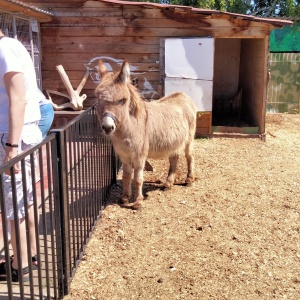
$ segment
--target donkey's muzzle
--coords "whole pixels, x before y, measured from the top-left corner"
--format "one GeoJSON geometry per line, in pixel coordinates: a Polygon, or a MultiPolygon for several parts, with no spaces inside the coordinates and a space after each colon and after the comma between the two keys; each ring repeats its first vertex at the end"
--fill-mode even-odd
{"type": "Polygon", "coordinates": [[[112,133],[114,131],[115,127],[114,125],[102,125],[102,130],[108,135],[112,133]]]}
{"type": "Polygon", "coordinates": [[[102,126],[101,126],[103,131],[104,131],[106,135],[110,135],[111,134],[115,131],[116,127],[116,117],[112,114],[108,112],[107,112],[103,114],[102,122],[102,126]]]}

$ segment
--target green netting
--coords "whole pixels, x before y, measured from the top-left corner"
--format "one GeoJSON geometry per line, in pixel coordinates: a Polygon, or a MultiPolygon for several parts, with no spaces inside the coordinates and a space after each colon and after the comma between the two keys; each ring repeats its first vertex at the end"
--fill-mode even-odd
{"type": "Polygon", "coordinates": [[[270,52],[300,52],[300,24],[294,24],[292,27],[288,26],[286,26],[281,29],[275,29],[271,31],[270,40],[270,52]]]}

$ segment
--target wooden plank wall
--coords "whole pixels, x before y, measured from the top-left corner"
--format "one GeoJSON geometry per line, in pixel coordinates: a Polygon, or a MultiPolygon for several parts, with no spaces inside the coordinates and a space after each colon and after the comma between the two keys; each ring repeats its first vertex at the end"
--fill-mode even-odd
{"type": "MultiPolygon", "coordinates": [[[[56,65],[63,65],[75,89],[86,71],[85,65],[91,62],[89,66],[93,69],[92,74],[96,76],[95,69],[97,62],[94,58],[103,56],[122,60],[126,58],[135,69],[131,77],[137,79],[138,87],[146,98],[159,98],[161,89],[160,62],[160,48],[161,39],[168,37],[193,37],[210,36],[222,38],[249,38],[264,37],[269,34],[271,26],[262,23],[221,15],[190,14],[183,10],[165,9],[137,6],[110,4],[96,1],[70,0],[57,0],[51,1],[31,0],[30,4],[43,8],[51,10],[55,16],[51,22],[41,24],[42,66],[43,88],[66,92],[55,68],[56,65]]],[[[95,102],[94,91],[96,84],[90,77],[83,91],[89,97],[85,102],[85,106],[90,106],[95,102]]],[[[116,63],[112,63],[113,68],[116,63]]]]}
{"type": "Polygon", "coordinates": [[[239,77],[240,57],[241,39],[224,39],[217,38],[215,41],[215,47],[214,70],[214,80],[213,85],[214,95],[214,99],[231,99],[237,95],[239,87],[239,77]]]}

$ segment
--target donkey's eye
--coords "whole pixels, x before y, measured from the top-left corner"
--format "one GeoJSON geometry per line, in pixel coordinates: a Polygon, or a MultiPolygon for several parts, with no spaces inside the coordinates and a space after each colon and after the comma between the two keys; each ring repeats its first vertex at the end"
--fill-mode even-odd
{"type": "Polygon", "coordinates": [[[117,102],[119,105],[123,105],[125,103],[126,99],[127,98],[123,98],[117,101],[117,102]]]}

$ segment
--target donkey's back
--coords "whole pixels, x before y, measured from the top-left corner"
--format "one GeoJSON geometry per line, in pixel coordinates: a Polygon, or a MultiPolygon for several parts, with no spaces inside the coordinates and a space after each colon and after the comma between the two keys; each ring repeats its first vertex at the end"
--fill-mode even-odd
{"type": "Polygon", "coordinates": [[[148,157],[153,158],[158,158],[169,157],[184,151],[186,147],[193,143],[196,126],[196,109],[195,105],[187,95],[183,93],[174,93],[159,100],[146,103],[148,113],[147,128],[147,137],[149,140],[149,148],[148,157]]]}

